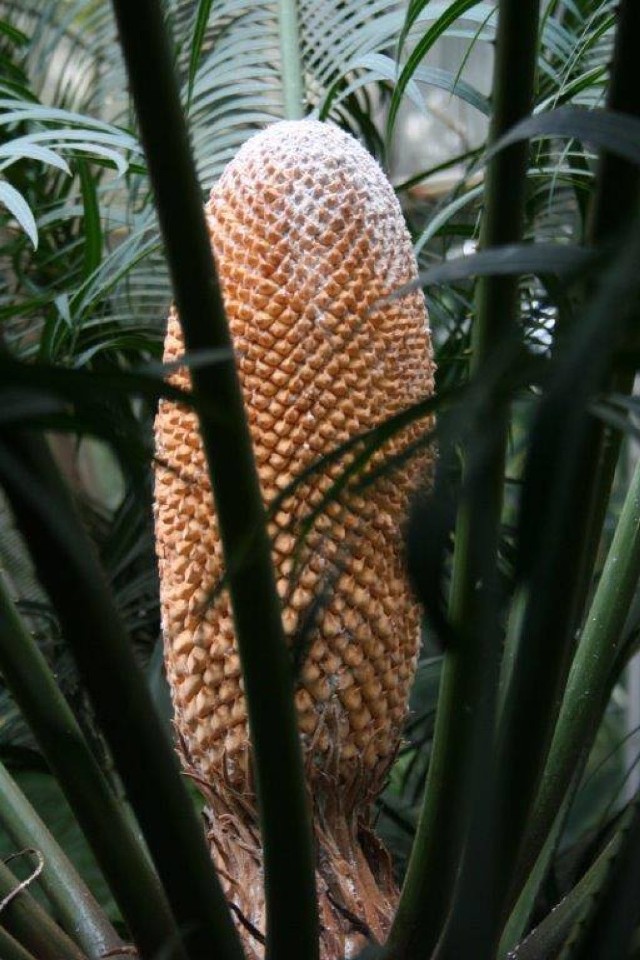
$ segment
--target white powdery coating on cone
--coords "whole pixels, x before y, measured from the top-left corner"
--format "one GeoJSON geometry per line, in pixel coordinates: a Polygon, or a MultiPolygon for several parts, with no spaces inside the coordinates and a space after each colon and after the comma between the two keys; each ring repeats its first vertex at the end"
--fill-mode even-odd
{"type": "Polygon", "coordinates": [[[412,255],[408,264],[404,254],[410,242],[398,200],[392,187],[376,160],[352,137],[336,127],[313,120],[278,122],[246,142],[224,172],[214,193],[233,191],[249,210],[255,209],[266,198],[255,195],[255,186],[263,174],[265,158],[280,170],[275,184],[291,183],[294,190],[272,195],[276,205],[272,211],[272,223],[281,217],[292,224],[292,235],[301,245],[292,249],[292,259],[304,266],[306,283],[309,272],[325,263],[322,248],[314,247],[313,238],[322,238],[330,221],[332,230],[339,228],[335,215],[340,208],[339,195],[355,189],[362,203],[353,225],[361,232],[366,230],[385,275],[381,277],[390,291],[417,276],[412,255]]]}

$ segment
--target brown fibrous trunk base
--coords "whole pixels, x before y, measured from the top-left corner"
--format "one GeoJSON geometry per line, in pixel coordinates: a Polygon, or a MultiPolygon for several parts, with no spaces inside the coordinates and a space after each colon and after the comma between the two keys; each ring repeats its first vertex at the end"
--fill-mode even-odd
{"type": "MultiPolygon", "coordinates": [[[[368,804],[345,811],[338,797],[323,793],[312,797],[316,851],[316,880],[320,928],[320,960],[336,960],[356,957],[366,944],[384,942],[390,927],[398,896],[389,854],[371,828],[368,804]]],[[[198,781],[206,801],[204,812],[206,831],[212,857],[242,940],[248,960],[263,960],[266,929],[266,911],[264,893],[263,853],[254,801],[224,792],[224,796],[198,781]]]]}

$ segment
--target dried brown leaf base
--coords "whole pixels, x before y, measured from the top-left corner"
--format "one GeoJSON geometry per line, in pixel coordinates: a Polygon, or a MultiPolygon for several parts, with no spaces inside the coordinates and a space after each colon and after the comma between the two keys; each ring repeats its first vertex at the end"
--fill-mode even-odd
{"type": "MultiPolygon", "coordinates": [[[[389,854],[370,828],[369,806],[360,806],[347,815],[336,797],[327,797],[324,793],[313,798],[317,866],[316,879],[321,931],[321,960],[339,960],[356,956],[368,942],[381,942],[386,938],[398,897],[389,854]]],[[[248,960],[264,960],[265,906],[263,884],[263,857],[256,811],[253,803],[239,796],[221,795],[199,782],[207,803],[204,813],[211,853],[227,898],[233,910],[248,960]]]]}

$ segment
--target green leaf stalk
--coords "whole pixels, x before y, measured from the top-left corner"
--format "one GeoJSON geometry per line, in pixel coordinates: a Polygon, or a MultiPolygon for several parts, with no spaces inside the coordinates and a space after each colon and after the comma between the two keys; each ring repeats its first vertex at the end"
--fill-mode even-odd
{"type": "MultiPolygon", "coordinates": [[[[445,657],[430,766],[423,808],[396,919],[386,948],[389,958],[428,956],[442,935],[442,956],[453,956],[472,937],[474,957],[489,957],[497,932],[498,870],[495,855],[497,805],[493,737],[500,654],[496,581],[507,426],[507,405],[496,390],[477,417],[492,423],[493,443],[481,474],[463,500],[457,522],[450,614],[455,640],[445,657]],[[483,849],[467,845],[470,835],[483,849]]],[[[531,111],[537,46],[538,1],[499,3],[493,93],[492,143],[531,111]]],[[[518,243],[522,235],[528,147],[520,144],[492,157],[485,180],[485,209],[481,237],[481,247],[518,243]]],[[[514,340],[518,310],[518,279],[511,277],[482,277],[477,287],[477,316],[472,335],[472,374],[479,377],[514,340]]]]}
{"type": "MultiPolygon", "coordinates": [[[[194,370],[192,376],[194,398],[225,414],[223,419],[201,416],[200,428],[211,477],[225,557],[253,740],[257,788],[265,861],[265,891],[267,911],[267,956],[300,956],[312,960],[318,954],[318,928],[313,844],[293,695],[292,672],[284,637],[262,501],[238,376],[232,357],[214,371],[194,370]]],[[[147,0],[132,6],[127,0],[113,1],[153,187],[187,351],[222,347],[231,351],[230,337],[204,217],[203,207],[174,74],[173,63],[159,3],[147,0]]]]}

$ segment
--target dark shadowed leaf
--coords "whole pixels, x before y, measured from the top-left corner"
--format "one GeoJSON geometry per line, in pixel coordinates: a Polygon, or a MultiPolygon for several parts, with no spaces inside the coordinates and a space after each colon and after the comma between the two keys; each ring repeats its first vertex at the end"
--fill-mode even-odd
{"type": "Polygon", "coordinates": [[[640,118],[610,110],[598,109],[588,110],[570,106],[564,107],[534,116],[516,125],[491,148],[488,157],[510,145],[519,141],[543,136],[575,138],[598,147],[604,151],[616,154],[635,164],[640,164],[640,118]]]}
{"type": "Polygon", "coordinates": [[[415,288],[443,284],[483,276],[519,276],[530,274],[541,276],[547,274],[564,277],[581,272],[594,263],[598,256],[596,251],[574,245],[537,243],[533,244],[513,244],[485,249],[477,253],[447,261],[420,273],[415,280],[398,288],[390,295],[389,299],[400,298],[415,288]]]}

